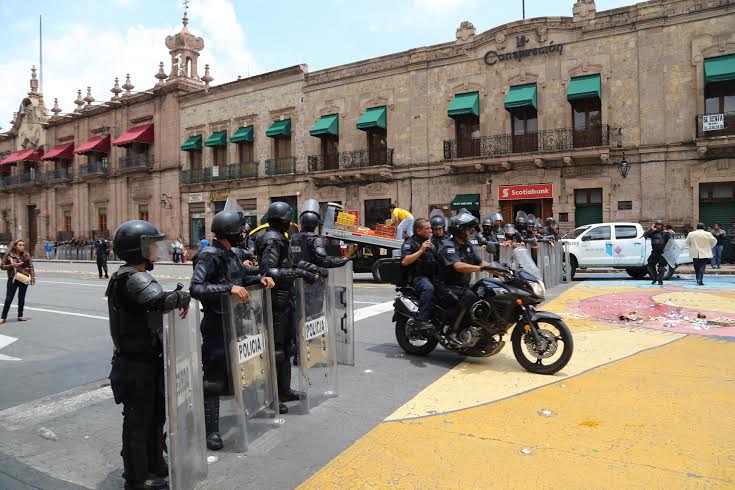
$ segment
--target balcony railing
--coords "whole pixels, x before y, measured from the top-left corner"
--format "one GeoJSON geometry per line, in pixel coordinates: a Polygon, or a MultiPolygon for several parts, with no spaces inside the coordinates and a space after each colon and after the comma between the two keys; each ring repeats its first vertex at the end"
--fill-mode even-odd
{"type": "Polygon", "coordinates": [[[721,114],[699,114],[696,119],[697,133],[697,138],[705,138],[723,136],[735,135],[735,112],[729,112],[721,114]],[[707,123],[705,126],[705,116],[707,116],[707,123]]]}
{"type": "Polygon", "coordinates": [[[72,175],[71,169],[61,168],[47,171],[44,175],[44,180],[49,183],[56,182],[66,181],[71,179],[72,175]]]}
{"type": "Polygon", "coordinates": [[[121,171],[147,170],[153,167],[154,160],[152,156],[141,154],[142,155],[120,157],[118,161],[118,169],[121,171]]]}
{"type": "Polygon", "coordinates": [[[203,169],[185,170],[181,171],[181,184],[186,185],[204,183],[219,181],[233,180],[256,177],[258,176],[258,161],[249,162],[212,167],[208,167],[203,169]]]}
{"type": "Polygon", "coordinates": [[[38,172],[30,172],[12,176],[6,177],[6,187],[14,186],[31,185],[38,184],[42,182],[42,175],[38,172]]]}
{"type": "Polygon", "coordinates": [[[84,165],[79,166],[79,175],[82,177],[89,177],[93,176],[106,175],[108,172],[109,167],[107,161],[100,161],[84,165]]]}
{"type": "Polygon", "coordinates": [[[328,170],[355,169],[376,166],[393,166],[393,149],[387,148],[376,150],[364,149],[330,154],[314,155],[308,157],[308,166],[310,172],[328,170]]]}
{"type": "Polygon", "coordinates": [[[296,157],[281,157],[283,158],[267,159],[265,162],[265,171],[267,176],[290,174],[296,173],[296,157]]]}
{"type": "Polygon", "coordinates": [[[521,135],[503,134],[465,140],[444,140],[444,160],[472,157],[491,157],[519,153],[551,152],[609,145],[609,126],[603,124],[584,129],[562,128],[542,130],[521,135]]]}

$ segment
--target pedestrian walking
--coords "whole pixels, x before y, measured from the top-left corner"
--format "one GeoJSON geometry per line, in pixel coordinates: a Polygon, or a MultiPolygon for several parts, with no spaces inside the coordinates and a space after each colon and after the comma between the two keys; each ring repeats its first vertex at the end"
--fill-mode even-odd
{"type": "Polygon", "coordinates": [[[703,285],[703,278],[705,271],[707,261],[713,257],[713,247],[716,245],[717,241],[711,233],[705,230],[705,223],[698,223],[697,230],[689,233],[685,241],[686,245],[689,249],[689,254],[693,261],[696,277],[697,285],[703,285]]]}
{"type": "Polygon", "coordinates": [[[199,250],[201,251],[205,249],[209,244],[209,241],[205,238],[207,237],[203,237],[200,242],[200,246],[199,250]]]}
{"type": "Polygon", "coordinates": [[[735,264],[735,222],[733,222],[730,229],[727,234],[728,243],[727,258],[727,262],[730,264],[735,264]]]}
{"type": "Polygon", "coordinates": [[[6,296],[0,324],[6,323],[8,313],[16,292],[18,290],[18,321],[26,321],[27,319],[23,316],[26,293],[29,285],[35,285],[35,273],[31,257],[25,250],[25,242],[21,239],[11,242],[11,247],[4,256],[0,264],[0,268],[7,271],[8,278],[6,290],[6,296]]]}
{"type": "Polygon", "coordinates": [[[96,262],[98,270],[99,278],[103,278],[103,271],[104,273],[104,278],[109,278],[108,271],[108,266],[107,264],[109,256],[109,242],[105,239],[97,239],[94,244],[95,252],[96,262]]]}
{"type": "Polygon", "coordinates": [[[715,223],[712,233],[713,237],[716,239],[716,243],[713,247],[712,266],[713,269],[719,269],[721,266],[721,261],[722,253],[727,236],[727,234],[721,227],[719,223],[715,223]]]}
{"type": "Polygon", "coordinates": [[[47,240],[44,246],[44,250],[45,254],[47,260],[51,260],[52,255],[54,248],[53,244],[48,240],[47,240]]]}

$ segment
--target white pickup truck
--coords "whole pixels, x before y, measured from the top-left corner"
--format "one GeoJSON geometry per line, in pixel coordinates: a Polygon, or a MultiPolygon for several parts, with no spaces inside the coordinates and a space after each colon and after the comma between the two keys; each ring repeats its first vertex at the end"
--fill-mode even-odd
{"type": "MultiPolygon", "coordinates": [[[[608,267],[623,269],[633,278],[642,279],[648,274],[647,267],[647,261],[651,252],[650,241],[642,237],[646,230],[638,223],[614,222],[591,224],[578,227],[564,235],[561,240],[569,246],[572,277],[577,269],[608,267]]],[[[676,265],[692,262],[685,244],[685,240],[681,238],[674,238],[682,251],[676,261],[676,265]]],[[[669,266],[664,279],[670,279],[676,268],[669,266]]]]}

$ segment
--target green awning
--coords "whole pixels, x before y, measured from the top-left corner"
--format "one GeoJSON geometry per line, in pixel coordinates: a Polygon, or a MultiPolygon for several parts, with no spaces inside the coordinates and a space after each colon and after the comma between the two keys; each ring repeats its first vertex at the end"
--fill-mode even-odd
{"type": "Polygon", "coordinates": [[[248,126],[246,127],[241,127],[234,132],[230,139],[231,142],[234,143],[253,142],[254,139],[253,136],[254,131],[253,126],[248,126]]]}
{"type": "Polygon", "coordinates": [[[209,147],[218,146],[223,146],[227,144],[227,131],[219,131],[211,134],[205,142],[205,146],[209,147]]]}
{"type": "Polygon", "coordinates": [[[202,135],[195,135],[188,138],[180,147],[182,151],[187,151],[198,150],[202,149],[202,135]]]}
{"type": "Polygon", "coordinates": [[[338,130],[339,127],[338,122],[338,114],[334,114],[330,115],[322,116],[314,125],[310,131],[311,136],[331,135],[338,136],[339,131],[338,130]]]}
{"type": "Polygon", "coordinates": [[[567,98],[569,101],[574,100],[592,98],[601,98],[601,85],[599,73],[594,75],[590,75],[572,78],[567,91],[567,98]]]}
{"type": "Polygon", "coordinates": [[[479,117],[479,93],[476,92],[455,95],[452,100],[448,109],[448,117],[454,117],[468,115],[474,115],[479,117]]]}
{"type": "Polygon", "coordinates": [[[356,126],[359,129],[364,130],[374,128],[380,128],[385,129],[387,128],[386,117],[386,106],[376,107],[367,109],[360,118],[356,126]]]}
{"type": "Polygon", "coordinates": [[[285,119],[278,121],[274,122],[272,126],[266,131],[266,136],[270,137],[285,136],[290,136],[291,132],[291,119],[285,119]]]}
{"type": "Polygon", "coordinates": [[[529,84],[509,87],[510,89],[505,100],[505,108],[509,109],[530,106],[537,110],[537,90],[535,82],[534,84],[529,84]]]}
{"type": "Polygon", "coordinates": [[[461,194],[455,196],[451,203],[452,210],[458,210],[465,207],[468,211],[479,210],[480,208],[480,194],[461,194]]]}
{"type": "Polygon", "coordinates": [[[722,81],[735,80],[735,54],[734,54],[712,58],[704,59],[705,84],[722,81]]]}

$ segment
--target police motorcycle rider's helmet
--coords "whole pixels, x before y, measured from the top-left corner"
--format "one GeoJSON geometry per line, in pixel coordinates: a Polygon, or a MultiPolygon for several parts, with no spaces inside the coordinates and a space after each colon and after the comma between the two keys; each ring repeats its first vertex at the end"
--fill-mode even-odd
{"type": "Polygon", "coordinates": [[[301,230],[304,231],[312,232],[319,226],[320,220],[320,215],[319,202],[314,199],[307,199],[304,204],[300,217],[301,230]]]}
{"type": "Polygon", "coordinates": [[[438,228],[444,229],[446,226],[446,221],[444,217],[442,216],[435,216],[430,219],[430,224],[432,229],[440,229],[438,228]]]}
{"type": "Polygon", "coordinates": [[[213,219],[210,230],[217,237],[228,240],[232,246],[238,246],[243,240],[243,219],[240,214],[234,211],[224,210],[217,213],[213,219]]]}
{"type": "Polygon", "coordinates": [[[449,222],[449,233],[454,237],[462,239],[468,239],[470,232],[478,223],[478,219],[470,213],[461,213],[452,217],[449,222]]]}
{"type": "Polygon", "coordinates": [[[293,215],[291,207],[286,202],[277,201],[270,205],[267,212],[269,226],[285,234],[289,229],[293,215]]]}
{"type": "Polygon", "coordinates": [[[508,223],[504,225],[503,230],[504,234],[507,236],[512,236],[516,234],[516,229],[512,223],[508,223]]]}
{"type": "Polygon", "coordinates": [[[132,220],[122,223],[116,230],[114,236],[114,244],[113,249],[114,253],[128,264],[135,265],[142,263],[146,263],[146,270],[153,270],[154,267],[152,259],[157,258],[157,254],[153,249],[157,242],[161,242],[165,240],[165,234],[159,232],[155,225],[149,222],[141,220],[132,220]]]}

